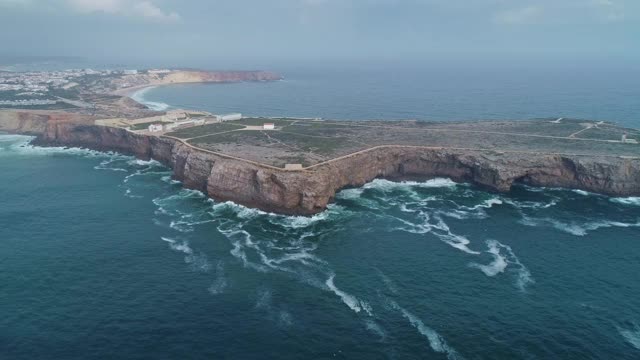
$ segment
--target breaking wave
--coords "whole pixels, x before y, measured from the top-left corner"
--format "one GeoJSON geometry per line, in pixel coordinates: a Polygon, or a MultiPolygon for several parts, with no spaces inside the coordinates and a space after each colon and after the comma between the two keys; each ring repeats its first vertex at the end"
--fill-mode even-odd
{"type": "Polygon", "coordinates": [[[629,197],[623,198],[617,197],[619,198],[611,198],[610,200],[615,203],[626,205],[640,206],[640,197],[629,197]]]}
{"type": "Polygon", "coordinates": [[[147,87],[137,91],[133,93],[130,97],[137,102],[141,104],[145,105],[151,109],[157,111],[164,111],[170,108],[170,105],[162,102],[157,102],[146,100],[145,96],[149,91],[156,88],[155,86],[150,86],[152,87],[147,87]]]}

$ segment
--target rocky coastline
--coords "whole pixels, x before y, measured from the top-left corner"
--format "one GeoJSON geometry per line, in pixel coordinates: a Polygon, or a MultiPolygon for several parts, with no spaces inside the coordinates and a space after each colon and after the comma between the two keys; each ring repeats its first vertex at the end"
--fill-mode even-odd
{"type": "Polygon", "coordinates": [[[22,126],[14,130],[21,133],[38,134],[33,144],[43,146],[67,146],[82,147],[102,151],[114,151],[135,156],[141,159],[154,159],[173,169],[175,179],[180,180],[186,188],[198,190],[219,201],[229,201],[270,212],[292,215],[310,215],[323,211],[341,189],[361,186],[377,178],[385,178],[398,181],[408,179],[428,179],[436,177],[447,177],[457,181],[473,183],[490,191],[507,192],[517,183],[540,187],[559,187],[576,189],[613,196],[640,196],[640,159],[632,157],[543,154],[529,154],[495,151],[488,152],[401,146],[384,146],[375,148],[302,170],[293,171],[266,166],[193,147],[177,139],[136,134],[121,128],[106,127],[72,121],[48,121],[44,118],[13,123],[22,126]]]}

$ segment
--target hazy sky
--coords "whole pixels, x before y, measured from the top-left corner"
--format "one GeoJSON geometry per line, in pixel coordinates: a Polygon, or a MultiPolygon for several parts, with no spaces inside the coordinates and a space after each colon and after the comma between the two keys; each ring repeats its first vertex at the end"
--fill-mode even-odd
{"type": "Polygon", "coordinates": [[[154,60],[180,62],[184,59],[219,59],[223,61],[241,59],[258,64],[262,61],[383,60],[410,59],[419,60],[440,59],[492,60],[501,59],[623,60],[628,61],[640,60],[640,0],[0,0],[0,53],[18,55],[71,55],[127,61],[154,60]]]}

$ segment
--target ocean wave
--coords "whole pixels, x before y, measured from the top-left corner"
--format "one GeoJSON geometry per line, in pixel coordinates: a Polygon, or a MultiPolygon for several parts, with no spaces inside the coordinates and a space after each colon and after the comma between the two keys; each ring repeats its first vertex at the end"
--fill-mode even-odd
{"type": "Polygon", "coordinates": [[[635,348],[640,350],[640,326],[634,323],[631,329],[627,329],[618,327],[618,331],[623,338],[627,342],[635,348]]]}
{"type": "Polygon", "coordinates": [[[614,197],[616,198],[612,198],[609,200],[615,203],[626,205],[640,206],[640,197],[614,197]]]}
{"type": "Polygon", "coordinates": [[[151,109],[157,111],[164,111],[170,108],[170,105],[162,102],[157,102],[146,100],[145,96],[149,91],[156,88],[156,86],[149,86],[151,87],[146,87],[133,93],[130,97],[137,102],[147,106],[151,109]]]}
{"type": "Polygon", "coordinates": [[[0,138],[5,138],[5,142],[10,144],[2,147],[7,151],[2,153],[5,155],[36,156],[70,155],[85,157],[109,157],[113,155],[113,153],[108,153],[76,147],[43,147],[31,145],[31,141],[36,137],[31,136],[17,135],[0,135],[0,138]]]}
{"type": "Polygon", "coordinates": [[[398,310],[420,334],[426,337],[433,351],[446,354],[448,359],[454,360],[459,358],[458,353],[453,348],[449,346],[444,338],[433,329],[424,324],[424,322],[392,300],[388,300],[392,308],[398,310]]]}
{"type": "Polygon", "coordinates": [[[328,289],[338,296],[350,309],[357,313],[364,311],[370,316],[372,316],[372,308],[368,303],[357,298],[356,297],[345,292],[336,287],[334,283],[335,274],[331,274],[325,283],[328,289]]]}
{"type": "Polygon", "coordinates": [[[554,206],[558,204],[559,199],[554,199],[549,202],[535,201],[520,201],[504,198],[503,202],[512,206],[519,210],[526,209],[546,209],[554,206]]]}
{"type": "Polygon", "coordinates": [[[405,190],[411,190],[412,187],[423,188],[449,188],[456,187],[458,184],[447,178],[436,178],[422,182],[412,181],[403,181],[397,182],[384,179],[375,179],[361,187],[364,189],[376,189],[382,191],[405,190]]]}

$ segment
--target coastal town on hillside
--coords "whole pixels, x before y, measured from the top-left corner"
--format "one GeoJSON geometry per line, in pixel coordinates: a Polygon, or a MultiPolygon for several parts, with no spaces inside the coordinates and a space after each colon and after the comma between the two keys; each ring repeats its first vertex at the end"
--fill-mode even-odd
{"type": "Polygon", "coordinates": [[[145,75],[160,76],[171,73],[173,70],[165,69],[133,70],[104,70],[82,69],[70,69],[72,70],[19,72],[0,71],[0,107],[11,108],[19,108],[23,107],[44,109],[49,108],[57,109],[64,108],[89,108],[92,104],[79,102],[82,94],[90,92],[98,94],[102,93],[106,94],[121,89],[139,85],[136,79],[136,75],[145,75]],[[116,79],[122,79],[119,83],[116,79]]]}

